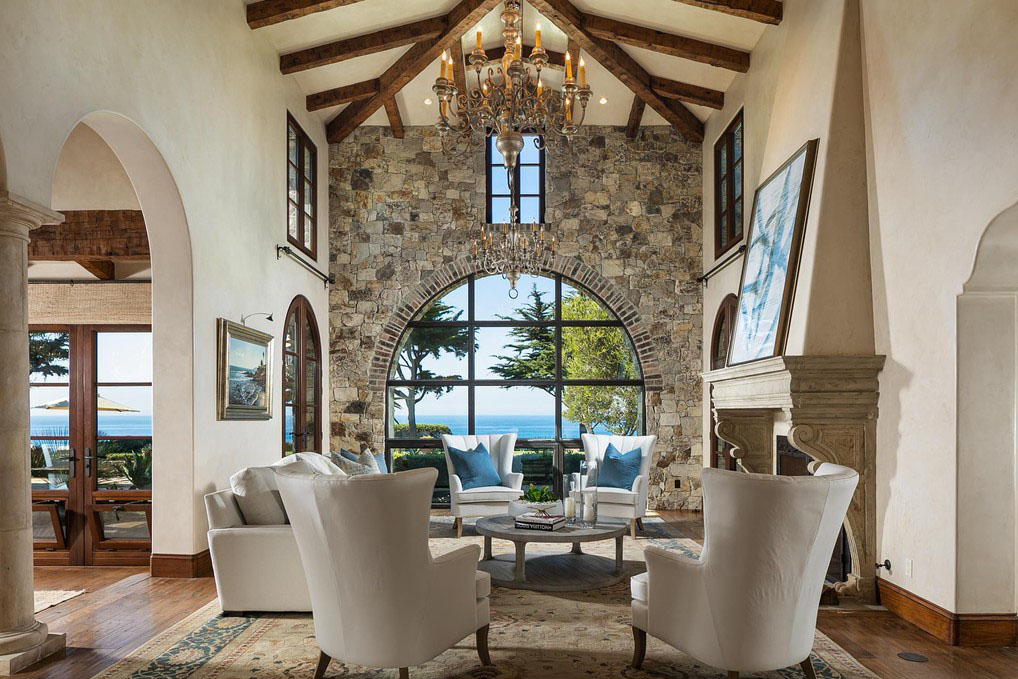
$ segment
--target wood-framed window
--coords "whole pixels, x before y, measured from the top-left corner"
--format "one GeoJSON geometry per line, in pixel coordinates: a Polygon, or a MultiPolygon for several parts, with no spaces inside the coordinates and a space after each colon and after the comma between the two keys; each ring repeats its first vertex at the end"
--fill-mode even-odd
{"type": "Polygon", "coordinates": [[[287,117],[287,241],[313,259],[317,259],[317,182],[316,147],[294,118],[288,112],[287,117]]]}
{"type": "Polygon", "coordinates": [[[501,224],[510,222],[510,206],[515,205],[519,211],[519,224],[544,223],[545,207],[545,149],[535,146],[536,136],[524,134],[524,148],[521,152],[514,173],[514,191],[510,191],[507,174],[502,155],[495,147],[496,137],[489,137],[486,146],[486,188],[487,192],[486,215],[487,223],[501,224]]]}
{"type": "Polygon", "coordinates": [[[291,303],[287,313],[284,329],[283,354],[283,407],[284,411],[282,452],[284,456],[297,452],[322,452],[321,419],[321,398],[322,386],[321,363],[321,345],[317,322],[310,304],[305,297],[298,295],[291,303]]]}
{"type": "MultiPolygon", "coordinates": [[[[738,297],[734,294],[729,294],[723,300],[717,313],[711,338],[710,365],[711,371],[726,367],[738,306],[738,297]]],[[[732,448],[731,444],[719,438],[715,433],[716,422],[713,413],[713,403],[711,403],[711,413],[710,436],[711,441],[710,466],[723,469],[736,470],[736,463],[729,453],[732,448]]]]}
{"type": "Polygon", "coordinates": [[[714,149],[715,223],[715,258],[720,256],[742,241],[744,233],[743,188],[743,112],[740,110],[716,142],[714,149]]]}

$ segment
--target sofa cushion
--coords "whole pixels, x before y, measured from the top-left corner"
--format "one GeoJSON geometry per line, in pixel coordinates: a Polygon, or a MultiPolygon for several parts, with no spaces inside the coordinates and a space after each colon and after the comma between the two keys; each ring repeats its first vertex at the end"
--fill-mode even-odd
{"type": "MultiPolygon", "coordinates": [[[[373,454],[373,456],[378,468],[378,473],[387,474],[388,470],[384,454],[373,454]]],[[[351,451],[341,448],[339,454],[339,455],[348,460],[355,462],[357,461],[359,456],[351,451]]]]}
{"type": "Polygon", "coordinates": [[[637,494],[630,490],[618,488],[607,488],[598,486],[597,496],[599,503],[629,505],[634,505],[638,498],[637,494]]]}
{"type": "Polygon", "coordinates": [[[644,572],[631,578],[631,595],[633,599],[640,601],[647,601],[648,597],[649,584],[648,579],[648,573],[644,572]]]}
{"type": "Polygon", "coordinates": [[[481,442],[476,447],[470,450],[462,450],[452,447],[448,447],[448,453],[456,474],[460,479],[464,490],[483,487],[497,486],[501,485],[501,479],[492,461],[488,451],[481,442]]]}
{"type": "Polygon", "coordinates": [[[606,487],[631,489],[636,478],[639,475],[642,461],[642,448],[637,448],[622,454],[613,444],[609,444],[599,466],[597,482],[597,487],[606,487]]]}
{"type": "Polygon", "coordinates": [[[374,457],[369,449],[367,449],[353,460],[350,460],[347,455],[332,453],[329,454],[330,458],[341,470],[350,475],[375,474],[381,473],[374,457]]]}
{"type": "Polygon", "coordinates": [[[333,474],[343,474],[342,470],[318,453],[298,453],[283,458],[269,466],[251,467],[242,469],[231,476],[230,482],[236,501],[246,525],[280,525],[288,523],[285,511],[278,489],[273,469],[294,466],[310,473],[333,474]]]}
{"type": "Polygon", "coordinates": [[[502,486],[484,486],[462,491],[458,496],[458,503],[485,502],[509,502],[520,497],[522,491],[502,486]]]}

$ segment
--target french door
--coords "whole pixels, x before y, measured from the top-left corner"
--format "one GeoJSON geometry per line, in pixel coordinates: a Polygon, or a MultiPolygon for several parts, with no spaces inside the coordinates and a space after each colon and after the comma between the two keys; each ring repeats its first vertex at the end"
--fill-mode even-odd
{"type": "Polygon", "coordinates": [[[51,565],[147,565],[151,549],[152,427],[152,371],[151,334],[149,326],[31,326],[29,380],[31,424],[30,458],[36,563],[51,565]]]}
{"type": "Polygon", "coordinates": [[[283,456],[298,452],[322,452],[321,421],[321,356],[320,337],[316,320],[310,304],[305,297],[298,295],[291,303],[286,316],[283,346],[283,423],[282,452],[283,456]]]}

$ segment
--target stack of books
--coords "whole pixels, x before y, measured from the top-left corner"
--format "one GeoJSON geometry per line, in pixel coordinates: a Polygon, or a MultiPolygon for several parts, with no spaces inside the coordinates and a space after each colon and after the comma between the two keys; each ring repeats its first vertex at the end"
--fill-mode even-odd
{"type": "Polygon", "coordinates": [[[562,528],[565,524],[565,517],[562,515],[541,515],[534,513],[526,513],[515,518],[515,528],[519,529],[549,531],[553,531],[562,528]]]}

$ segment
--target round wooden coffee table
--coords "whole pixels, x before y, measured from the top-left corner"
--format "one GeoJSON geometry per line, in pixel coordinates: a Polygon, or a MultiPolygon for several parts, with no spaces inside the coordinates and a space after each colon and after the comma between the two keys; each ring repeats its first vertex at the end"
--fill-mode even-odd
{"type": "Polygon", "coordinates": [[[489,573],[492,584],[509,588],[542,591],[578,591],[614,585],[644,569],[643,565],[631,574],[623,568],[623,538],[627,530],[626,523],[605,522],[593,528],[583,528],[579,526],[567,526],[555,531],[517,529],[512,516],[496,516],[479,519],[476,524],[476,532],[484,537],[484,557],[477,567],[489,573]],[[528,542],[572,544],[572,551],[565,553],[532,555],[528,558],[524,552],[528,542]],[[606,540],[615,539],[615,559],[584,553],[581,547],[582,543],[606,540]],[[515,555],[508,554],[492,555],[492,538],[510,541],[515,544],[515,555]]]}

